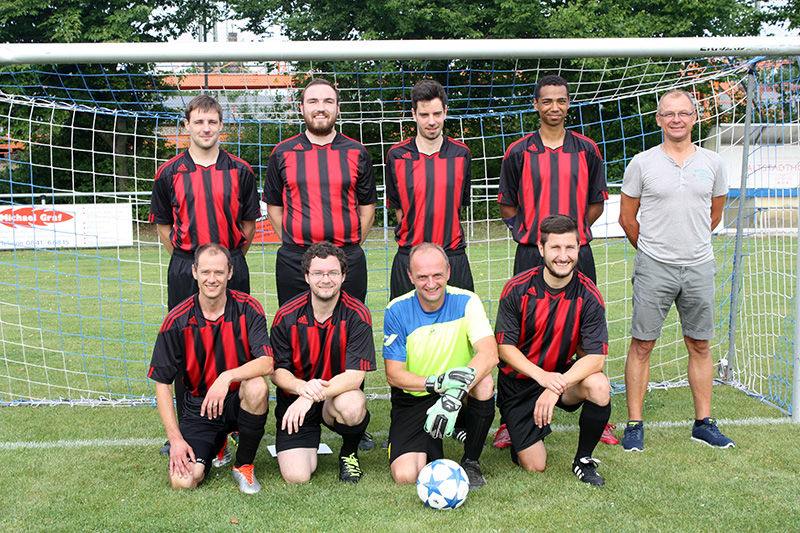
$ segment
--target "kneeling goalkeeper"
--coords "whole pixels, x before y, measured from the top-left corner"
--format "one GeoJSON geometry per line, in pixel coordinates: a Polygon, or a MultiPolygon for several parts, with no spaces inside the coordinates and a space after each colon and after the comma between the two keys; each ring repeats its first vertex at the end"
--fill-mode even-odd
{"type": "Polygon", "coordinates": [[[442,438],[451,435],[459,412],[463,407],[467,434],[461,464],[469,476],[470,488],[479,488],[486,483],[479,462],[480,454],[494,418],[494,384],[490,371],[498,363],[497,347],[491,326],[478,296],[472,292],[447,286],[450,273],[448,257],[438,244],[424,243],[413,247],[410,253],[408,271],[415,290],[391,301],[387,307],[384,322],[384,343],[383,352],[388,383],[392,389],[392,399],[389,454],[393,478],[399,483],[415,483],[419,472],[430,461],[443,458],[442,438]]]}

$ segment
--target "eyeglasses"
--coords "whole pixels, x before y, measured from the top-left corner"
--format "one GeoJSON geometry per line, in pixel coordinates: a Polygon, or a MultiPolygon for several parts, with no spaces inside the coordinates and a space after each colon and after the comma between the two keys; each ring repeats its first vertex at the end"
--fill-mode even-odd
{"type": "Polygon", "coordinates": [[[309,272],[309,276],[315,279],[321,279],[326,276],[330,279],[337,279],[342,276],[342,272],[337,270],[325,272],[321,271],[313,271],[309,272]]]}
{"type": "Polygon", "coordinates": [[[693,115],[694,111],[682,111],[678,112],[657,113],[659,117],[669,120],[673,120],[676,116],[683,120],[687,119],[693,115]]]}

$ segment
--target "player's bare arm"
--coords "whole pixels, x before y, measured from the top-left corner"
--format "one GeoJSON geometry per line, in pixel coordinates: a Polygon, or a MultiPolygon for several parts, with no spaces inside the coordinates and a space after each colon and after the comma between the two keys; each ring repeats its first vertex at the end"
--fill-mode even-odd
{"type": "Polygon", "coordinates": [[[267,210],[268,218],[273,229],[277,235],[279,239],[282,239],[282,223],[284,208],[282,205],[271,205],[267,204],[267,210]]]}
{"type": "Polygon", "coordinates": [[[172,225],[164,224],[156,224],[157,232],[162,243],[165,247],[169,254],[172,255],[174,247],[170,239],[170,233],[172,229],[172,225]]]}
{"type": "Polygon", "coordinates": [[[370,230],[374,221],[375,211],[375,204],[358,205],[358,214],[360,222],[361,231],[360,240],[360,244],[364,244],[367,239],[370,230]]]}
{"type": "Polygon", "coordinates": [[[552,421],[553,410],[558,400],[560,395],[555,393],[548,389],[541,394],[534,407],[534,421],[537,426],[541,428],[545,425],[549,425],[552,421]]]}
{"type": "Polygon", "coordinates": [[[565,375],[557,372],[548,372],[539,367],[526,358],[515,345],[501,344],[498,349],[500,359],[517,371],[536,381],[543,387],[557,395],[563,394],[569,386],[569,382],[565,375]]]}
{"type": "Polygon", "coordinates": [[[639,227],[639,223],[636,217],[640,207],[640,199],[631,197],[621,192],[621,198],[619,222],[633,248],[638,248],[639,227]]]}
{"type": "Polygon", "coordinates": [[[488,336],[476,341],[473,345],[474,353],[473,357],[468,366],[475,368],[475,380],[473,381],[472,388],[484,378],[491,373],[492,369],[496,366],[499,360],[498,355],[498,348],[494,336],[488,336]]]}
{"type": "Polygon", "coordinates": [[[501,218],[505,219],[510,218],[516,216],[517,212],[517,208],[516,207],[500,203],[499,206],[501,218]]]}
{"type": "Polygon", "coordinates": [[[191,474],[192,464],[196,459],[193,450],[183,438],[179,428],[173,404],[173,385],[156,382],[156,397],[159,414],[166,431],[170,446],[169,476],[177,475],[181,478],[188,478],[191,474]]]}
{"type": "Polygon", "coordinates": [[[602,372],[605,362],[606,356],[602,354],[586,354],[579,358],[564,375],[570,384],[575,384],[582,381],[592,374],[602,372]]]}
{"type": "Polygon", "coordinates": [[[273,373],[273,358],[269,356],[262,356],[248,362],[241,366],[234,369],[228,370],[220,374],[208,390],[201,406],[200,413],[201,416],[207,416],[211,419],[221,416],[223,409],[223,402],[228,393],[231,383],[241,382],[250,379],[268,376],[273,373]]]}
{"type": "Polygon", "coordinates": [[[586,217],[588,220],[590,226],[594,224],[599,218],[603,214],[605,202],[597,202],[588,204],[586,212],[586,217]]]}
{"type": "Polygon", "coordinates": [[[388,382],[390,386],[402,389],[411,392],[421,392],[426,390],[425,384],[427,376],[421,376],[408,371],[405,366],[405,362],[385,359],[385,369],[388,382]]]}
{"type": "Polygon", "coordinates": [[[713,197],[711,201],[711,230],[717,227],[721,220],[725,202],[727,196],[723,195],[721,196],[713,197]]]}
{"type": "Polygon", "coordinates": [[[241,246],[241,250],[243,254],[246,254],[252,244],[255,233],[256,227],[256,220],[243,220],[241,224],[242,230],[244,235],[247,241],[241,246]]]}

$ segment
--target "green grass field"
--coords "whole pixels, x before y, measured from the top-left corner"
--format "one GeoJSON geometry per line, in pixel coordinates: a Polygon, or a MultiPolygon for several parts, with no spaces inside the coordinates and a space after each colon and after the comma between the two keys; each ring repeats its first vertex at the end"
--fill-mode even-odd
{"type": "MultiPolygon", "coordinates": [[[[165,435],[154,407],[0,407],[0,501],[5,503],[0,523],[9,530],[44,531],[275,531],[430,531],[607,530],[611,531],[800,530],[800,519],[795,510],[800,468],[792,458],[800,430],[776,409],[730,386],[714,388],[713,412],[738,448],[718,451],[690,440],[691,396],[687,387],[650,391],[646,401],[646,451],[627,455],[620,448],[601,445],[595,453],[608,486],[596,490],[579,483],[569,469],[577,441],[577,415],[557,412],[555,433],[547,439],[548,471],[529,475],[511,464],[507,453],[487,446],[482,461],[490,485],[472,494],[462,509],[449,513],[424,509],[412,487],[393,485],[385,452],[378,449],[361,454],[366,477],[357,488],[338,484],[336,457],[325,456],[310,484],[286,487],[265,447],[260,450],[255,469],[265,489],[253,498],[239,494],[227,468],[215,470],[199,490],[179,493],[168,488],[165,457],[156,455],[165,435]]],[[[0,263],[8,274],[0,282],[0,403],[34,399],[149,399],[153,392],[145,376],[154,337],[164,315],[166,257],[157,245],[132,249],[72,252],[36,251],[0,252],[0,263]]],[[[791,396],[791,365],[785,358],[790,323],[794,238],[777,241],[754,239],[747,243],[740,350],[749,354],[737,363],[748,370],[746,387],[778,404],[791,396]]],[[[593,242],[601,289],[607,304],[611,349],[607,370],[613,381],[622,375],[630,304],[630,247],[622,240],[593,242]]],[[[470,252],[476,286],[492,319],[494,303],[510,274],[513,251],[503,228],[475,227],[470,252]]],[[[383,244],[376,230],[367,245],[370,268],[370,304],[379,347],[393,247],[383,244]]],[[[653,359],[653,381],[679,382],[686,370],[677,325],[670,324],[653,359]]],[[[271,316],[275,312],[274,245],[265,245],[248,254],[253,290],[271,316]]],[[[388,400],[371,400],[371,430],[379,443],[388,435],[388,400]]],[[[730,239],[716,239],[719,286],[730,276],[730,239]]],[[[721,320],[715,358],[725,352],[728,290],[718,290],[721,320]]],[[[625,395],[613,394],[612,423],[624,423],[625,395]]],[[[368,392],[387,392],[382,370],[369,375],[368,392]]],[[[461,456],[455,441],[446,441],[446,455],[457,460],[461,456]]],[[[264,445],[274,442],[274,418],[269,418],[264,445]]],[[[324,432],[324,440],[338,450],[338,437],[324,432]]]]}
{"type": "MultiPolygon", "coordinates": [[[[339,484],[336,457],[324,455],[310,484],[288,487],[280,477],[275,459],[270,458],[265,446],[274,442],[274,417],[270,414],[265,438],[256,460],[256,472],[265,489],[256,495],[240,495],[227,467],[213,470],[198,490],[179,492],[168,488],[165,457],[156,454],[165,437],[156,409],[149,407],[24,407],[0,409],[0,501],[4,502],[0,525],[5,531],[367,531],[748,531],[800,531],[800,515],[796,512],[800,470],[793,453],[800,438],[800,426],[791,424],[775,410],[728,386],[714,387],[714,414],[723,420],[720,428],[737,442],[734,449],[718,450],[690,440],[691,397],[688,388],[650,391],[644,410],[647,422],[644,453],[624,453],[620,446],[599,445],[594,455],[603,462],[598,468],[608,484],[598,490],[583,484],[569,471],[577,442],[577,416],[556,410],[555,431],[546,441],[549,468],[544,473],[530,474],[511,464],[507,450],[493,449],[488,439],[481,461],[489,484],[471,493],[463,507],[452,512],[427,510],[417,498],[414,486],[397,486],[392,481],[385,451],[378,448],[360,454],[366,477],[357,486],[339,484]]],[[[373,417],[369,428],[379,443],[388,435],[388,400],[369,401],[373,417]]],[[[612,421],[621,424],[625,416],[624,395],[614,395],[612,421]]],[[[461,452],[454,440],[445,441],[445,455],[458,461],[461,452]]],[[[340,444],[339,437],[324,431],[323,438],[336,452],[340,444]]]]}

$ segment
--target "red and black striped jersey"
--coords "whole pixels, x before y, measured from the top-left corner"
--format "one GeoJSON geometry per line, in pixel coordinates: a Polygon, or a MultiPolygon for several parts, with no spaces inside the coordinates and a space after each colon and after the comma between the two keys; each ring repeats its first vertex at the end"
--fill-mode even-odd
{"type": "Polygon", "coordinates": [[[446,249],[458,249],[466,246],[460,218],[461,208],[469,205],[471,180],[471,153],[465,144],[445,136],[438,153],[430,155],[420,154],[414,137],[392,146],[387,155],[386,174],[386,192],[388,209],[402,209],[403,216],[395,230],[395,236],[399,246],[408,248],[424,242],[432,242],[446,249]]]}
{"type": "Polygon", "coordinates": [[[538,131],[523,137],[509,146],[504,157],[501,168],[498,202],[518,209],[512,233],[514,240],[521,244],[536,245],[540,240],[540,224],[543,219],[552,214],[568,215],[577,221],[580,235],[580,244],[584,245],[592,240],[591,227],[586,215],[588,205],[605,201],[608,195],[602,158],[596,144],[587,137],[567,130],[563,146],[555,150],[544,146],[538,131]]]}
{"type": "MultiPolygon", "coordinates": [[[[529,361],[548,372],[565,372],[576,353],[579,341],[586,354],[608,354],[608,335],[603,298],[595,284],[587,277],[576,270],[567,286],[559,290],[552,290],[545,282],[543,273],[545,267],[539,266],[516,275],[507,282],[500,297],[495,328],[495,336],[498,344],[515,345],[529,361]]],[[[527,377],[501,360],[497,367],[509,377],[527,379],[527,377]]]]}
{"type": "Polygon", "coordinates": [[[211,167],[203,167],[195,164],[187,151],[174,157],[159,167],[154,180],[149,222],[159,224],[172,225],[170,239],[175,248],[192,254],[200,246],[210,243],[216,243],[231,249],[239,248],[247,242],[242,230],[241,221],[257,220],[261,215],[255,175],[247,162],[221,149],[216,164],[211,167]]]}
{"type": "Polygon", "coordinates": [[[340,246],[359,243],[361,234],[358,206],[377,203],[377,194],[372,161],[365,147],[356,141],[338,133],[330,144],[322,146],[312,144],[306,135],[302,133],[286,140],[277,145],[270,156],[266,173],[263,196],[264,202],[269,205],[283,206],[282,239],[284,243],[306,246],[326,240],[340,246]]]}
{"type": "Polygon", "coordinates": [[[376,369],[376,360],[370,312],[362,302],[342,291],[331,316],[323,323],[317,322],[313,310],[310,291],[306,291],[284,304],[276,313],[271,330],[271,337],[276,369],[282,368],[292,373],[296,378],[305,380],[318,379],[328,380],[348,370],[372,371],[376,369]]]}
{"type": "MultiPolygon", "coordinates": [[[[194,396],[203,397],[220,374],[225,371],[239,367],[256,358],[272,355],[265,314],[261,305],[254,297],[238,291],[227,289],[226,294],[227,298],[224,314],[212,322],[204,318],[197,294],[183,301],[170,311],[163,322],[155,343],[148,377],[158,382],[171,384],[180,373],[188,392],[194,396]]],[[[230,392],[238,389],[240,383],[231,383],[230,392]]]]}

